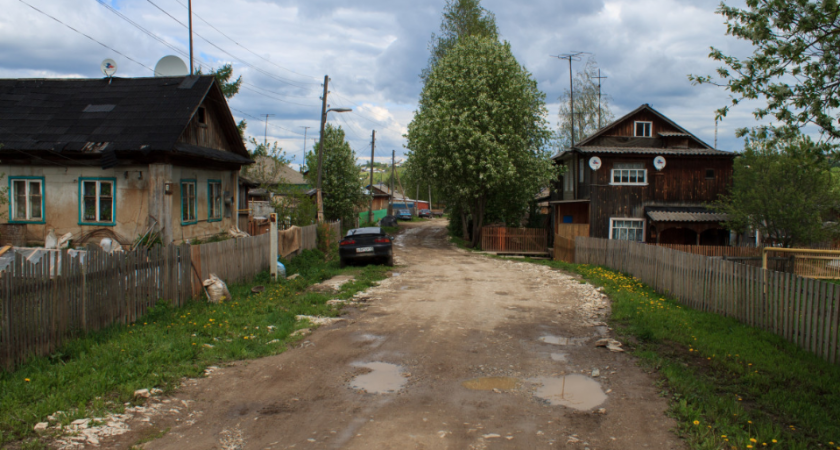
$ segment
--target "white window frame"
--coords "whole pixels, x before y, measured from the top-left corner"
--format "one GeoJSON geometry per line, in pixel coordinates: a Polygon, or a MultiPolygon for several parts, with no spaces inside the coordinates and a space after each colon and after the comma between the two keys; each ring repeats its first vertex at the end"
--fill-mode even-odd
{"type": "Polygon", "coordinates": [[[181,225],[191,225],[197,223],[197,206],[198,202],[197,189],[197,183],[195,179],[182,179],[180,183],[181,189],[181,225]],[[184,203],[185,197],[188,201],[188,208],[184,210],[184,203]],[[192,216],[185,217],[185,213],[189,213],[190,209],[192,210],[192,216]],[[189,194],[191,189],[192,193],[191,202],[189,194]]]}
{"type": "Polygon", "coordinates": [[[45,219],[45,203],[44,199],[45,193],[45,179],[42,177],[10,177],[9,180],[10,187],[9,191],[10,211],[10,223],[44,223],[45,219]],[[41,217],[33,218],[30,198],[31,194],[31,185],[37,182],[40,186],[40,209],[41,217]],[[25,212],[25,217],[22,218],[15,215],[17,208],[17,192],[14,185],[19,182],[24,182],[25,212]]]}
{"type": "Polygon", "coordinates": [[[637,137],[652,137],[652,122],[650,121],[635,121],[634,124],[634,136],[637,137]],[[646,135],[641,135],[637,134],[638,128],[638,124],[647,124],[647,130],[648,134],[646,135]]]}
{"type": "Polygon", "coordinates": [[[112,225],[116,223],[115,217],[116,213],[116,183],[115,179],[107,179],[85,178],[83,177],[79,179],[80,195],[80,214],[79,225],[87,224],[100,225],[112,225]],[[95,183],[95,218],[89,221],[85,216],[85,194],[84,187],[86,183],[95,183]],[[109,184],[111,187],[111,220],[104,220],[100,217],[102,196],[101,191],[102,184],[109,184]]]}
{"type": "MultiPolygon", "coordinates": [[[[623,217],[610,217],[609,222],[609,232],[608,239],[613,240],[613,236],[614,224],[615,221],[628,221],[641,222],[642,226],[642,241],[629,241],[632,242],[645,242],[646,232],[646,222],[644,219],[623,217]]],[[[621,239],[614,239],[617,240],[623,240],[621,239]]]]}
{"type": "Polygon", "coordinates": [[[648,186],[648,176],[646,168],[615,168],[615,166],[623,163],[615,163],[610,172],[610,179],[609,184],[619,186],[648,186]],[[619,172],[619,180],[622,180],[621,172],[627,172],[627,182],[620,181],[616,182],[615,177],[616,172],[619,172]],[[636,173],[636,177],[637,181],[633,182],[629,181],[631,171],[636,173]],[[639,183],[638,179],[640,173],[644,176],[644,181],[639,183]]]}
{"type": "Polygon", "coordinates": [[[208,180],[208,221],[212,222],[215,221],[221,221],[223,213],[222,212],[223,207],[222,196],[222,181],[214,179],[212,180],[208,180]]]}

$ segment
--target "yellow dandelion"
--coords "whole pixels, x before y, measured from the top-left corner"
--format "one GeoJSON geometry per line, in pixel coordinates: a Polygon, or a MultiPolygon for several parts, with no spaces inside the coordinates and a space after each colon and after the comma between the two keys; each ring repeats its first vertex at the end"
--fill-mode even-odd
{"type": "Polygon", "coordinates": [[[697,420],[694,420],[694,425],[698,425],[701,423],[697,420]]]}

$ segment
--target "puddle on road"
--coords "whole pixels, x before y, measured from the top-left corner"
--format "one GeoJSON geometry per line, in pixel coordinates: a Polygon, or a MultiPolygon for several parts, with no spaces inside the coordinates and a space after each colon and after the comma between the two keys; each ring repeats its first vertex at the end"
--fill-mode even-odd
{"type": "Polygon", "coordinates": [[[595,328],[595,332],[597,336],[606,336],[608,333],[608,327],[604,326],[596,326],[595,328]]]}
{"type": "Polygon", "coordinates": [[[519,382],[516,378],[508,377],[482,377],[472,379],[462,382],[462,386],[471,390],[477,390],[490,391],[495,389],[507,391],[515,389],[518,386],[519,382]]]}
{"type": "Polygon", "coordinates": [[[589,410],[603,403],[608,398],[598,382],[587,376],[576,374],[571,374],[559,377],[553,377],[539,378],[533,381],[543,385],[535,391],[535,396],[547,401],[552,405],[559,405],[578,410],[589,410]]]}
{"type": "Polygon", "coordinates": [[[397,277],[395,276],[399,276],[402,274],[398,272],[392,272],[392,276],[397,277]]]}
{"type": "Polygon", "coordinates": [[[372,372],[357,376],[351,381],[350,386],[355,389],[363,390],[369,393],[375,393],[380,394],[397,392],[403,387],[407,380],[402,374],[402,370],[400,366],[393,364],[381,362],[372,362],[370,363],[353,363],[352,366],[368,368],[372,372]]]}
{"type": "Polygon", "coordinates": [[[551,335],[547,335],[539,338],[539,340],[545,343],[556,345],[564,346],[569,345],[579,345],[588,339],[586,338],[570,338],[558,336],[551,335]]]}
{"type": "Polygon", "coordinates": [[[550,356],[553,361],[563,362],[567,362],[567,354],[565,353],[551,353],[550,356]]]}
{"type": "Polygon", "coordinates": [[[371,334],[363,334],[356,339],[359,341],[367,344],[368,346],[377,347],[382,344],[385,340],[384,336],[380,336],[371,334]]]}

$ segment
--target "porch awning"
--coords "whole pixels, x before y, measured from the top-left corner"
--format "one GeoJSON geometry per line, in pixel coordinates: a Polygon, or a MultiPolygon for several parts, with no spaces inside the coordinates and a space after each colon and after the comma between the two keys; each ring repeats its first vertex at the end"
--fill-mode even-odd
{"type": "Polygon", "coordinates": [[[728,216],[725,214],[706,211],[660,211],[647,211],[647,215],[653,222],[713,222],[718,223],[728,221],[728,216]]]}

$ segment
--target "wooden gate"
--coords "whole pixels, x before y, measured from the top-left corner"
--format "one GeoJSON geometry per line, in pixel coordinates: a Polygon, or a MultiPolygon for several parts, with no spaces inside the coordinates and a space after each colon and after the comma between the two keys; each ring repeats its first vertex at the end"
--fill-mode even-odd
{"type": "Polygon", "coordinates": [[[548,233],[546,229],[520,228],[490,227],[483,227],[481,233],[481,246],[482,250],[492,252],[522,255],[547,255],[547,251],[548,233]]]}

